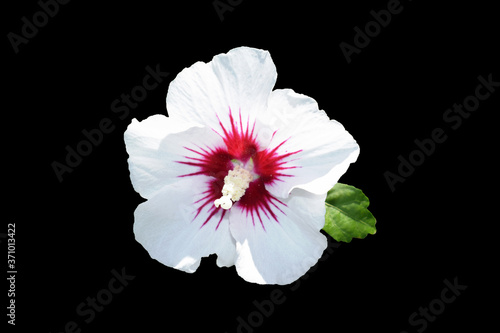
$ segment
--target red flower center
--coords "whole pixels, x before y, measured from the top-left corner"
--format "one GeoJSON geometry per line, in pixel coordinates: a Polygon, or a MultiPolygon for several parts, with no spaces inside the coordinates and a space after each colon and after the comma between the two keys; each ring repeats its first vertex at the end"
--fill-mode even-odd
{"type": "Polygon", "coordinates": [[[297,166],[287,166],[285,159],[301,151],[301,150],[279,155],[277,151],[288,139],[282,142],[272,149],[260,147],[254,134],[255,122],[250,130],[250,121],[244,129],[240,111],[239,118],[239,127],[233,116],[231,110],[229,110],[230,129],[226,129],[219,118],[219,124],[223,133],[217,133],[222,137],[224,145],[212,148],[202,148],[198,145],[196,149],[183,147],[200,157],[191,157],[185,156],[186,161],[176,161],[179,163],[195,167],[197,171],[179,176],[181,177],[204,175],[211,177],[203,194],[203,198],[195,202],[197,214],[194,219],[196,219],[202,210],[207,206],[209,215],[202,224],[203,228],[216,214],[220,214],[216,229],[217,229],[223,218],[228,211],[214,205],[214,201],[221,198],[225,177],[238,165],[244,168],[254,176],[248,184],[244,194],[239,200],[235,202],[232,209],[237,208],[242,209],[255,226],[256,218],[265,230],[263,216],[278,221],[275,211],[283,212],[280,206],[287,206],[283,202],[271,195],[266,187],[278,181],[283,181],[283,177],[293,177],[285,171],[297,166]]]}

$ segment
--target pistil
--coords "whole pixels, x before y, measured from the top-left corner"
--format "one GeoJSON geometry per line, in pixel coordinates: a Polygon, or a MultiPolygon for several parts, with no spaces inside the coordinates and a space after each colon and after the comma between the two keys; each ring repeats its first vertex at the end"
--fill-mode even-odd
{"type": "Polygon", "coordinates": [[[238,165],[234,169],[229,171],[227,176],[225,176],[224,181],[224,185],[222,189],[222,194],[221,198],[215,200],[214,205],[218,208],[219,206],[226,210],[232,207],[233,203],[241,199],[253,178],[252,173],[238,165]]]}

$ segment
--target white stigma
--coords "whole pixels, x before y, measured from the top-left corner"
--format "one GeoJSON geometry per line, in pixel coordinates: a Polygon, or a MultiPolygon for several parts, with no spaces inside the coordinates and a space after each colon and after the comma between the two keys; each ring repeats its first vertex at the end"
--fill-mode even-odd
{"type": "Polygon", "coordinates": [[[234,169],[229,171],[228,175],[224,179],[224,185],[222,189],[222,194],[221,198],[215,200],[214,205],[218,208],[219,206],[226,210],[232,208],[233,203],[241,199],[253,178],[252,174],[245,169],[237,165],[234,169]]]}

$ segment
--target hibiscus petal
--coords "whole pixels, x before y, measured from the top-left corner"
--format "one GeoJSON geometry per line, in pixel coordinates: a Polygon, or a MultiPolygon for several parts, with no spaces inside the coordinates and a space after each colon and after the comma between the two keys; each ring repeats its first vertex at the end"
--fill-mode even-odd
{"type": "Polygon", "coordinates": [[[218,119],[215,115],[224,115],[219,118],[227,128],[231,126],[227,117],[229,108],[235,112],[241,112],[243,121],[252,120],[257,112],[265,110],[268,98],[276,81],[277,73],[269,52],[262,50],[246,47],[239,47],[231,50],[226,54],[220,54],[216,56],[208,63],[198,62],[188,68],[183,69],[170,84],[167,95],[167,111],[171,117],[211,127],[215,129],[220,128],[218,119]]]}
{"type": "Polygon", "coordinates": [[[131,180],[135,190],[144,198],[151,198],[164,187],[177,181],[179,176],[197,171],[195,167],[180,163],[177,161],[199,158],[200,147],[195,144],[202,141],[204,147],[216,147],[224,144],[219,135],[209,128],[192,126],[178,119],[174,119],[161,115],[154,115],[140,122],[134,119],[125,132],[124,137],[129,158],[128,160],[131,180]]]}
{"type": "Polygon", "coordinates": [[[324,224],[325,209],[324,202],[326,195],[315,195],[300,189],[295,189],[280,207],[272,206],[273,214],[261,212],[260,217],[262,223],[253,223],[247,212],[240,206],[236,205],[232,208],[229,216],[230,222],[230,231],[236,242],[237,259],[235,264],[238,274],[247,281],[262,284],[287,284],[296,280],[304,274],[318,261],[327,245],[327,239],[320,231],[324,224]]]}
{"type": "Polygon", "coordinates": [[[142,244],[149,253],[151,257],[168,266],[191,273],[197,269],[202,258],[214,253],[218,256],[217,262],[218,266],[230,266],[234,264],[235,256],[235,246],[234,239],[230,236],[227,214],[221,209],[215,214],[214,218],[210,219],[213,205],[209,205],[199,211],[196,208],[196,201],[203,199],[203,194],[196,190],[205,182],[211,182],[210,177],[202,176],[182,178],[177,182],[164,188],[156,195],[147,201],[139,205],[135,212],[134,232],[137,241],[142,244]]]}
{"type": "Polygon", "coordinates": [[[359,147],[354,139],[339,122],[329,119],[325,112],[319,109],[315,100],[307,96],[296,93],[290,89],[280,89],[273,91],[269,99],[268,118],[268,126],[278,128],[267,150],[276,149],[276,155],[290,155],[282,160],[283,164],[282,173],[287,175],[265,187],[274,195],[285,199],[293,188],[301,188],[316,194],[326,193],[334,185],[347,169],[350,163],[355,162],[359,154],[359,147]]]}

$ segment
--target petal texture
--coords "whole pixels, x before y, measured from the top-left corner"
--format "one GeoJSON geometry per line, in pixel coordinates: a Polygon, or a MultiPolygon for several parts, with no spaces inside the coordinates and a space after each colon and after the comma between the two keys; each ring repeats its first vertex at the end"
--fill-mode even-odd
{"type": "Polygon", "coordinates": [[[158,152],[161,142],[166,136],[180,132],[187,129],[191,126],[179,120],[173,120],[162,115],[154,115],[140,122],[134,118],[124,134],[124,139],[129,157],[128,161],[131,180],[135,190],[144,198],[150,198],[160,189],[174,180],[168,167],[171,162],[165,159],[162,159],[158,152]]]}
{"type": "Polygon", "coordinates": [[[276,149],[277,155],[291,155],[284,161],[287,169],[283,172],[288,175],[284,181],[276,182],[267,186],[268,190],[274,195],[285,199],[293,188],[301,188],[316,194],[326,193],[338,180],[347,169],[350,163],[354,162],[359,154],[359,147],[354,139],[339,122],[329,119],[325,112],[319,109],[315,100],[307,96],[295,93],[292,89],[279,89],[273,91],[269,99],[268,123],[271,128],[277,128],[268,149],[276,149]]]}
{"type": "Polygon", "coordinates": [[[326,237],[320,231],[324,224],[325,207],[324,202],[326,195],[315,195],[300,189],[295,189],[279,208],[273,206],[273,214],[277,216],[279,223],[269,213],[261,215],[262,224],[249,216],[246,210],[237,205],[232,208],[229,216],[231,233],[236,241],[237,258],[235,264],[238,274],[247,281],[262,284],[288,284],[300,278],[312,266],[318,261],[327,245],[326,237]]]}
{"type": "MultiPolygon", "coordinates": [[[[277,77],[275,66],[268,51],[245,47],[240,47],[231,50],[226,54],[220,54],[216,56],[208,63],[198,62],[180,72],[170,84],[167,95],[167,110],[170,117],[214,128],[219,128],[217,116],[222,113],[227,114],[229,108],[236,112],[241,110],[244,120],[253,119],[256,113],[266,109],[268,96],[271,92],[277,77]]],[[[223,121],[225,126],[229,126],[229,120],[226,116],[223,121]]]]}
{"type": "Polygon", "coordinates": [[[210,212],[208,208],[197,211],[194,204],[204,196],[196,191],[204,182],[210,183],[209,177],[203,176],[197,176],[183,179],[166,187],[156,195],[147,201],[139,205],[135,212],[134,234],[137,240],[149,253],[151,257],[168,266],[191,273],[197,269],[202,258],[214,253],[218,256],[217,262],[218,266],[230,266],[234,264],[235,256],[235,243],[229,232],[228,218],[219,212],[216,219],[209,220],[210,212]],[[209,223],[203,224],[207,219],[209,223]]]}
{"type": "Polygon", "coordinates": [[[196,152],[202,147],[214,147],[224,144],[219,135],[209,128],[194,126],[186,122],[161,115],[154,115],[140,122],[134,119],[127,129],[124,136],[129,159],[128,160],[131,180],[135,190],[143,197],[147,199],[152,197],[164,187],[177,181],[179,176],[195,171],[196,169],[186,164],[179,163],[176,161],[200,158],[196,152]]]}

